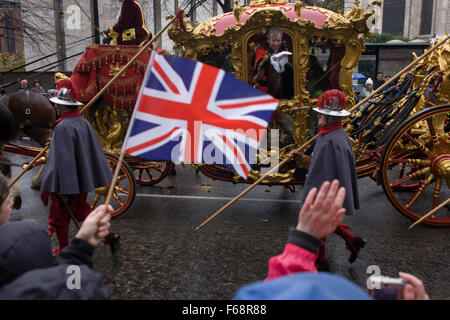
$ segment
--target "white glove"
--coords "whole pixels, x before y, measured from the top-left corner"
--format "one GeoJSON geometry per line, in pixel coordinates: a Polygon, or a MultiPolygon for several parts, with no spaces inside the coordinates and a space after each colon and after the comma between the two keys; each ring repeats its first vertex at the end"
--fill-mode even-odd
{"type": "Polygon", "coordinates": [[[289,56],[293,54],[292,53],[287,51],[282,51],[282,52],[272,55],[270,59],[271,61],[271,63],[277,73],[281,73],[285,71],[285,66],[288,62],[289,60],[289,56]]]}

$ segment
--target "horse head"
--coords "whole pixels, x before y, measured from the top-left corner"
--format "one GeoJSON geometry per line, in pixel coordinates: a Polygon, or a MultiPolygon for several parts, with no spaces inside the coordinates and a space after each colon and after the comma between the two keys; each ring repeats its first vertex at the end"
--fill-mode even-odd
{"type": "Polygon", "coordinates": [[[47,97],[35,91],[29,90],[23,90],[7,95],[7,99],[5,104],[11,112],[18,126],[18,131],[22,130],[27,135],[40,144],[44,146],[46,142],[51,136],[52,132],[52,128],[56,120],[56,112],[54,107],[48,99],[47,97]]]}

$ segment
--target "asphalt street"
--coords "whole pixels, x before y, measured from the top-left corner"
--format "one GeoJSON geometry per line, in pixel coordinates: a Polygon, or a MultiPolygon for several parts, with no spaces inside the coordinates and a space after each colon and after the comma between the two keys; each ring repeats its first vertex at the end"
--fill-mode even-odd
{"type": "MultiPolygon", "coordinates": [[[[195,171],[192,167],[178,165],[176,176],[169,177],[156,186],[138,186],[135,200],[129,210],[112,221],[112,229],[121,235],[121,247],[115,256],[111,255],[109,247],[99,246],[94,255],[94,269],[103,274],[114,299],[231,299],[238,288],[251,282],[264,279],[267,273],[268,259],[282,252],[286,241],[289,227],[296,225],[300,205],[299,201],[303,187],[297,187],[295,193],[281,186],[258,186],[202,229],[195,231],[197,226],[247,186],[212,180],[195,171]]],[[[420,225],[409,231],[410,221],[395,210],[388,201],[381,187],[369,178],[359,179],[361,209],[353,216],[344,218],[344,223],[352,227],[351,231],[367,240],[366,247],[362,249],[356,262],[351,265],[348,261],[349,254],[343,241],[335,235],[329,236],[326,256],[330,262],[331,272],[339,274],[365,288],[369,270],[374,265],[379,267],[383,275],[396,277],[399,271],[409,272],[421,278],[431,299],[450,299],[450,281],[448,272],[450,263],[450,230],[446,228],[436,228],[420,225]]],[[[28,218],[36,219],[46,228],[48,211],[40,201],[39,191],[30,189],[31,178],[37,171],[36,167],[21,179],[23,194],[23,204],[21,210],[13,212],[13,219],[28,218]]],[[[18,155],[10,155],[14,162],[23,162],[31,159],[18,155]]],[[[13,176],[18,174],[20,168],[13,168],[13,176]]],[[[72,224],[71,237],[76,233],[72,224]]],[[[52,239],[55,248],[57,239],[52,239]]]]}

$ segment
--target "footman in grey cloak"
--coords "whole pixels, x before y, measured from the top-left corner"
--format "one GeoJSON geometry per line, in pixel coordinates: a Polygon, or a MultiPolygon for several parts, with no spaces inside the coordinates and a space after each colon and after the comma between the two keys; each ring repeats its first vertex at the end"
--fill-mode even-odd
{"type": "MultiPolygon", "coordinates": [[[[354,209],[359,209],[359,197],[357,183],[357,178],[353,153],[350,142],[341,122],[342,118],[351,115],[346,110],[346,99],[344,94],[338,90],[335,89],[327,91],[318,98],[317,108],[312,109],[318,113],[320,130],[319,135],[315,142],[314,148],[311,156],[300,154],[295,154],[300,165],[308,167],[308,172],[305,184],[302,199],[303,203],[307,194],[313,187],[320,189],[321,185],[326,181],[339,180],[341,186],[345,187],[346,191],[346,197],[343,206],[346,210],[346,215],[354,215],[354,209]]],[[[356,259],[360,249],[365,246],[365,240],[354,236],[347,231],[351,227],[341,224],[334,232],[345,240],[347,249],[351,251],[351,255],[349,260],[352,264],[356,259]]],[[[328,264],[325,258],[325,239],[323,239],[323,244],[319,250],[317,262],[318,267],[324,270],[328,269],[328,264]]]]}
{"type": "MultiPolygon", "coordinates": [[[[43,203],[47,206],[49,196],[51,201],[49,219],[49,236],[56,232],[61,249],[68,245],[68,231],[71,218],[82,222],[92,210],[86,200],[88,192],[93,192],[96,188],[108,186],[112,179],[112,173],[100,144],[89,122],[81,116],[78,107],[82,104],[77,101],[78,91],[72,81],[68,79],[57,81],[58,95],[49,99],[54,103],[63,107],[62,115],[57,121],[52,138],[47,162],[41,187],[41,196],[43,203]]],[[[119,242],[119,235],[111,233],[106,240],[111,246],[113,253],[117,250],[119,242]]]]}

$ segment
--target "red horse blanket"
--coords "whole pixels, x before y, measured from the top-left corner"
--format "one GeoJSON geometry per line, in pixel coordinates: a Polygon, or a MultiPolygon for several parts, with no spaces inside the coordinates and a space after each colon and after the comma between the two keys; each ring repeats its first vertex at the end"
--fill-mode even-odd
{"type": "MultiPolygon", "coordinates": [[[[80,95],[79,100],[85,103],[89,102],[131,59],[142,47],[134,46],[115,46],[91,44],[86,49],[76,66],[70,79],[78,86],[80,95]]],[[[148,51],[144,52],[108,89],[104,94],[104,99],[115,108],[126,110],[133,109],[143,80],[152,49],[148,49],[148,51]]]]}

